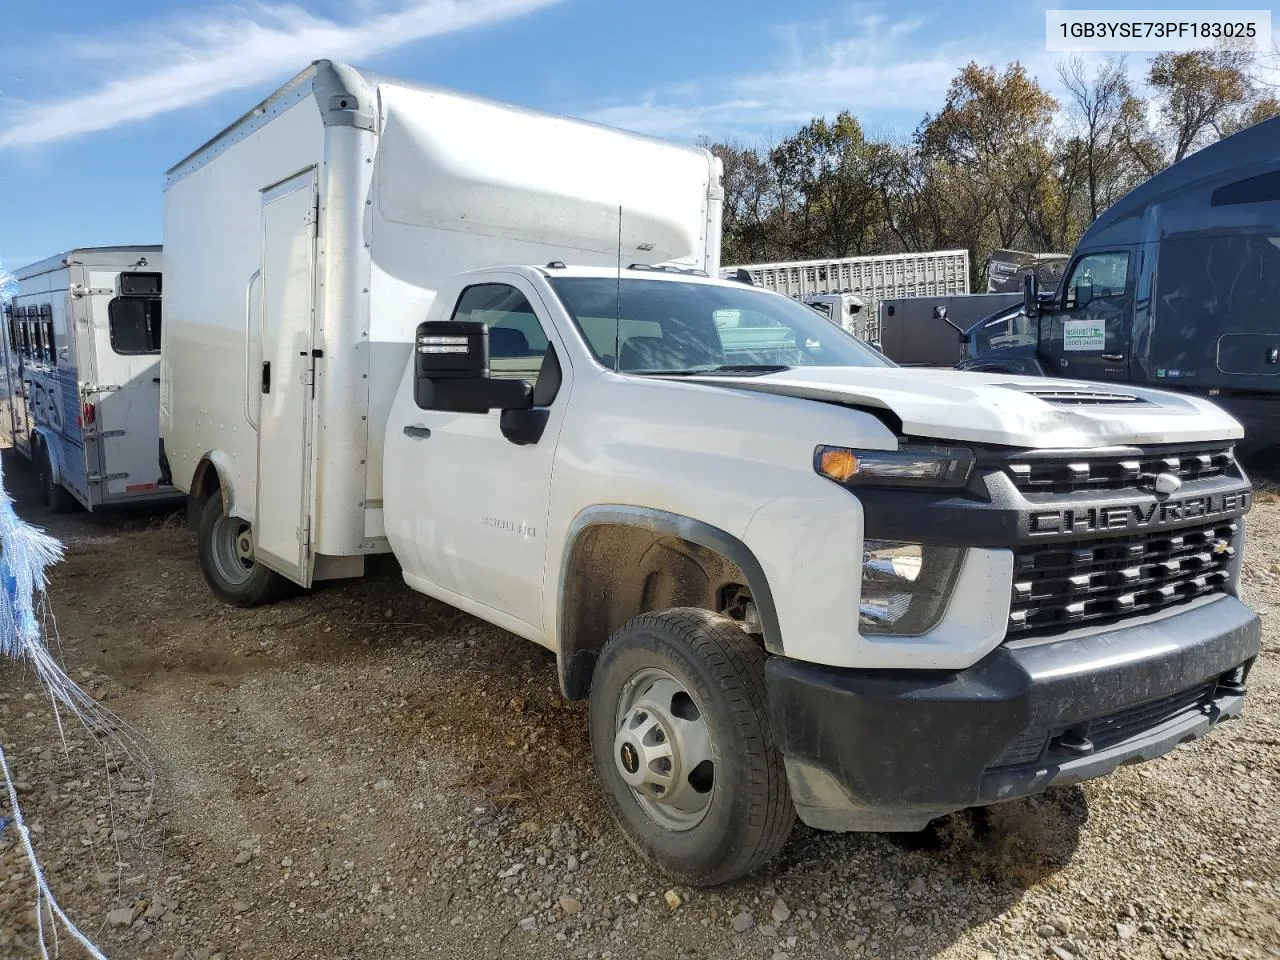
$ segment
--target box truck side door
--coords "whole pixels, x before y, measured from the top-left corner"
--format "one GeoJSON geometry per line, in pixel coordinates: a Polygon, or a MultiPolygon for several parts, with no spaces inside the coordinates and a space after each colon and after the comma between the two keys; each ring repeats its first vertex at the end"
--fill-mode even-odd
{"type": "Polygon", "coordinates": [[[554,455],[570,394],[571,368],[537,291],[523,278],[495,274],[492,279],[476,280],[459,293],[441,318],[485,322],[489,327],[491,376],[534,381],[534,405],[549,409],[548,421],[536,443],[517,444],[503,435],[498,409],[485,414],[420,410],[414,402],[412,377],[402,384],[388,423],[384,483],[388,535],[409,583],[431,594],[433,585],[529,624],[540,633],[543,628],[543,576],[546,559],[546,524],[554,455]],[[558,389],[552,370],[559,369],[558,389]]]}
{"type": "Polygon", "coordinates": [[[1043,317],[1040,327],[1040,352],[1052,376],[1099,381],[1127,382],[1131,349],[1136,263],[1129,250],[1086,253],[1076,259],[1065,286],[1059,311],[1043,317]]]}
{"type": "Polygon", "coordinates": [[[256,513],[254,520],[255,553],[265,564],[306,587],[311,578],[309,522],[311,460],[310,429],[314,368],[312,357],[316,220],[316,180],[314,168],[262,192],[261,350],[256,389],[260,391],[256,513]]]}

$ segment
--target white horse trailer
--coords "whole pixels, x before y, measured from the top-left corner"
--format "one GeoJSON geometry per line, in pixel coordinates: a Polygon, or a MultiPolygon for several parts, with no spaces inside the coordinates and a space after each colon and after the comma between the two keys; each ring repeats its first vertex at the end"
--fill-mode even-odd
{"type": "Polygon", "coordinates": [[[78,503],[88,510],[174,498],[180,494],[161,478],[158,449],[159,368],[162,307],[162,247],[156,246],[78,248],[17,270],[12,298],[4,304],[3,344],[12,437],[15,448],[34,462],[40,475],[42,498],[52,510],[66,510],[78,503]]]}

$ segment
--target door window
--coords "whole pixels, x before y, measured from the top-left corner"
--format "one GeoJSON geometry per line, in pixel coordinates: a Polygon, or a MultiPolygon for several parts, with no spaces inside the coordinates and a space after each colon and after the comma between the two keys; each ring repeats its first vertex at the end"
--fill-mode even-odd
{"type": "Polygon", "coordinates": [[[1098,300],[1124,296],[1128,279],[1129,256],[1128,252],[1112,252],[1088,255],[1080,259],[1074,267],[1064,295],[1063,307],[1069,311],[1098,300]]]}
{"type": "Polygon", "coordinates": [[[112,349],[118,354],[125,355],[156,354],[160,352],[161,340],[161,300],[153,298],[123,296],[113,299],[108,306],[109,332],[112,349]]]}
{"type": "Polygon", "coordinates": [[[537,380],[550,344],[529,300],[519,290],[507,284],[490,283],[471,286],[463,290],[451,319],[458,321],[483,322],[489,329],[490,377],[497,379],[512,379],[537,380]]]}
{"type": "Polygon", "coordinates": [[[1275,375],[1280,369],[1270,358],[1269,349],[1280,342],[1280,320],[1277,316],[1277,305],[1280,301],[1280,235],[1270,231],[1255,233],[1224,233],[1173,238],[1161,241],[1159,252],[1157,292],[1153,308],[1150,354],[1157,377],[1204,375],[1216,367],[1224,372],[1275,375]],[[1240,350],[1240,357],[1229,355],[1240,350]]]}

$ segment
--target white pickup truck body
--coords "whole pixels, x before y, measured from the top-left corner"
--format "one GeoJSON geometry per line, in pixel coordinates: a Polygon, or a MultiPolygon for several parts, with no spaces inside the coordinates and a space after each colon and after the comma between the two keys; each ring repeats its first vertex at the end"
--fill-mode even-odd
{"type": "Polygon", "coordinates": [[[277,596],[281,583],[360,574],[365,555],[391,549],[408,585],[554,650],[565,695],[589,698],[593,754],[612,810],[634,847],[687,883],[715,883],[749,872],[779,849],[795,819],[833,830],[913,830],[955,809],[1027,795],[1159,755],[1242,710],[1247,673],[1258,650],[1258,620],[1235,596],[1250,486],[1230,453],[1240,426],[1210,403],[1190,396],[954,372],[898,369],[806,305],[715,274],[720,171],[704,152],[381,80],[322,62],[172,172],[166,207],[167,299],[162,437],[174,484],[190,494],[206,579],[223,599],[246,606],[277,596]]]}

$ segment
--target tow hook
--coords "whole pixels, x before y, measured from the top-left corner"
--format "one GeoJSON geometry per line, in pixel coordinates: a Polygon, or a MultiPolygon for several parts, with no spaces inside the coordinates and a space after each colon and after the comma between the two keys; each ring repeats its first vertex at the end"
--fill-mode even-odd
{"type": "Polygon", "coordinates": [[[1096,749],[1093,743],[1087,736],[1087,725],[1080,725],[1066,731],[1051,741],[1051,749],[1055,749],[1078,756],[1090,755],[1096,749]]]}

